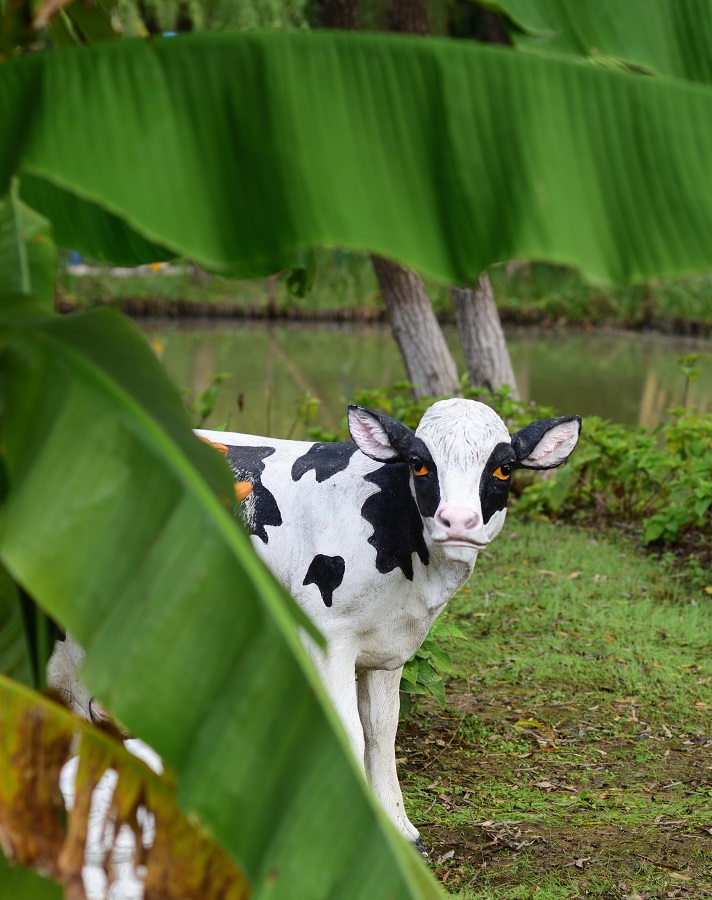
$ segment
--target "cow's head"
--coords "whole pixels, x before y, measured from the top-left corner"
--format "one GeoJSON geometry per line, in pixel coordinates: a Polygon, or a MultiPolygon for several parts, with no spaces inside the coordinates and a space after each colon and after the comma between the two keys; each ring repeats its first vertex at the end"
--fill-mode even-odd
{"type": "Polygon", "coordinates": [[[413,494],[433,544],[439,545],[449,558],[469,561],[500,532],[505,518],[512,472],[517,468],[550,469],[563,463],[575,448],[581,430],[581,419],[575,415],[535,421],[511,436],[502,420],[490,407],[476,401],[453,399],[438,402],[428,409],[415,432],[395,419],[355,405],[349,406],[349,426],[352,438],[363,453],[376,460],[387,463],[402,462],[410,467],[413,494]]]}

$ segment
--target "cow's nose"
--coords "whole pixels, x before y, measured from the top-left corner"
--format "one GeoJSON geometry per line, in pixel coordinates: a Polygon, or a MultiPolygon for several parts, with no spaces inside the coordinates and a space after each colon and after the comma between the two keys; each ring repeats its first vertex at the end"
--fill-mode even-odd
{"type": "Polygon", "coordinates": [[[445,529],[449,533],[461,533],[469,531],[477,527],[480,522],[480,518],[477,512],[469,508],[457,507],[444,507],[436,512],[435,521],[445,529]]]}

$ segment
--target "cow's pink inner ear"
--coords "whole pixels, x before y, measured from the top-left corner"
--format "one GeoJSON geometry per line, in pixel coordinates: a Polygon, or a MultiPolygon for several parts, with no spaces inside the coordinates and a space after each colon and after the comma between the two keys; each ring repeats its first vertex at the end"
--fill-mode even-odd
{"type": "Polygon", "coordinates": [[[387,433],[376,416],[366,410],[350,409],[348,416],[350,434],[352,438],[362,452],[375,459],[381,461],[391,460],[398,455],[396,450],[391,446],[387,433]]]}
{"type": "Polygon", "coordinates": [[[521,461],[520,466],[536,468],[552,468],[561,464],[567,459],[577,444],[581,427],[577,421],[572,421],[555,426],[546,433],[526,459],[521,461]]]}

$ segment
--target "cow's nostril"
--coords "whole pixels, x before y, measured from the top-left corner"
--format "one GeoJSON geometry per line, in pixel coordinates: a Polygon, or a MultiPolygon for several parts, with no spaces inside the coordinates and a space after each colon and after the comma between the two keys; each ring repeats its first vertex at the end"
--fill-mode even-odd
{"type": "Polygon", "coordinates": [[[459,533],[471,530],[477,527],[480,522],[480,518],[477,512],[469,508],[463,507],[447,507],[436,513],[436,520],[443,528],[452,533],[459,533]]]}

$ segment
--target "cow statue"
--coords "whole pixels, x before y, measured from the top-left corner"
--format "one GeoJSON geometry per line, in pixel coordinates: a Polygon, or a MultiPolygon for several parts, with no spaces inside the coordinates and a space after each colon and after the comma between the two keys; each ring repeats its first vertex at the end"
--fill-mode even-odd
{"type": "Polygon", "coordinates": [[[399,689],[402,667],[420,646],[436,617],[472,573],[478,555],[498,534],[504,523],[512,474],[516,468],[549,469],[564,463],[577,444],[582,420],[574,415],[533,422],[513,435],[492,408],[472,400],[452,399],[437,402],[427,410],[415,432],[393,418],[356,405],[349,406],[348,419],[352,442],[310,443],[223,432],[197,431],[198,435],[217,446],[225,454],[244,499],[239,507],[257,552],[327,639],[324,650],[306,635],[303,639],[345,728],[358,760],[365,768],[377,798],[401,833],[422,850],[419,834],[406,815],[396,771],[395,741],[399,712],[399,689]]]}

